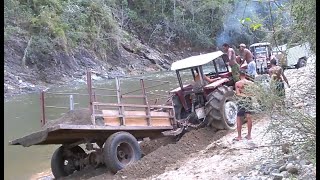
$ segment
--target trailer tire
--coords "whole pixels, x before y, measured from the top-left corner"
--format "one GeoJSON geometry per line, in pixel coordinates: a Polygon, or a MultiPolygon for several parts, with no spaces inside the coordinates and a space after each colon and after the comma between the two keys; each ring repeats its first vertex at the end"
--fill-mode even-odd
{"type": "Polygon", "coordinates": [[[208,100],[205,106],[206,118],[209,126],[211,126],[217,129],[221,129],[232,130],[236,128],[237,105],[236,104],[233,98],[234,94],[233,87],[221,86],[209,94],[207,98],[208,100]]]}
{"type": "MultiPolygon", "coordinates": [[[[68,155],[64,146],[61,146],[57,149],[56,149],[52,156],[51,161],[51,169],[53,174],[56,179],[70,175],[76,170],[80,170],[80,166],[75,166],[73,163],[70,168],[70,164],[72,161],[69,160],[75,160],[75,158],[71,156],[68,156],[68,155]],[[67,164],[65,164],[66,162],[67,160],[67,164]]],[[[72,153],[79,157],[80,156],[86,155],[85,151],[79,146],[76,146],[70,149],[71,153],[72,153]]]]}
{"type": "Polygon", "coordinates": [[[141,150],[139,145],[138,142],[134,136],[127,132],[118,132],[111,135],[106,141],[104,145],[104,160],[105,164],[109,169],[111,172],[115,173],[120,170],[122,169],[129,164],[130,164],[139,160],[140,160],[141,156],[141,150]]]}

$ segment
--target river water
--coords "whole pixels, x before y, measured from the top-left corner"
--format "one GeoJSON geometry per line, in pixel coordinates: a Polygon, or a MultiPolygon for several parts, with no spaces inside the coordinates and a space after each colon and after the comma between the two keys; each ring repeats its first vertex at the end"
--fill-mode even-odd
{"type": "MultiPolygon", "coordinates": [[[[39,93],[22,95],[10,99],[6,99],[4,105],[4,169],[4,180],[20,180],[30,179],[33,175],[50,170],[50,162],[52,154],[60,145],[42,145],[27,147],[7,145],[9,141],[19,138],[41,129],[40,118],[40,106],[39,93]]],[[[164,84],[158,87],[152,88],[147,91],[159,94],[168,94],[168,90],[178,87],[178,82],[175,73],[171,71],[169,72],[165,72],[153,73],[142,78],[148,78],[148,79],[168,81],[168,84],[164,84]]],[[[69,97],[60,95],[46,94],[46,105],[69,106],[69,97]]],[[[58,91],[80,93],[87,93],[86,86],[85,84],[58,87],[48,90],[54,92],[58,91]]],[[[123,79],[121,86],[122,90],[125,92],[139,88],[140,84],[138,79],[123,79]]],[[[68,109],[57,109],[51,108],[46,111],[46,119],[56,119],[65,113],[68,109]]],[[[74,98],[76,103],[75,108],[88,107],[88,96],[75,96],[74,98]]],[[[106,87],[114,87],[114,80],[98,80],[94,85],[106,87]]],[[[190,70],[189,73],[182,73],[183,78],[182,78],[185,83],[190,82],[190,70]]],[[[161,83],[154,81],[146,81],[146,87],[161,83]]],[[[106,102],[105,99],[100,98],[99,101],[106,102]]],[[[104,92],[99,92],[99,94],[104,94],[104,92]]]]}

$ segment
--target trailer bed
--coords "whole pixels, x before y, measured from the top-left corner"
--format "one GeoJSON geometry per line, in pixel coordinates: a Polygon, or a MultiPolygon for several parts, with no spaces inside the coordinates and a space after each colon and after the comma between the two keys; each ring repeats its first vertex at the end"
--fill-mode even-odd
{"type": "Polygon", "coordinates": [[[21,145],[27,147],[33,145],[59,144],[68,144],[77,142],[82,140],[89,139],[99,139],[103,138],[105,139],[115,132],[121,131],[125,131],[130,133],[138,139],[146,137],[154,138],[162,135],[162,131],[171,130],[174,128],[171,126],[111,126],[86,125],[83,125],[58,124],[40,131],[32,133],[28,135],[21,138],[16,139],[8,143],[11,145],[21,145]]]}
{"type": "MultiPolygon", "coordinates": [[[[139,79],[140,85],[140,89],[133,90],[121,94],[120,81],[119,77],[115,79],[116,83],[115,89],[107,88],[102,88],[92,87],[91,76],[91,72],[88,70],[87,77],[89,108],[74,109],[73,97],[70,96],[70,110],[61,117],[54,120],[47,120],[46,116],[47,108],[64,108],[66,107],[48,106],[45,100],[46,98],[44,90],[40,93],[41,117],[42,128],[41,130],[9,142],[10,145],[21,145],[25,147],[33,145],[37,145],[60,144],[65,145],[87,143],[102,143],[113,134],[120,131],[125,131],[131,134],[138,140],[146,137],[155,138],[163,136],[162,132],[175,129],[176,123],[174,118],[173,105],[167,101],[160,104],[160,99],[166,100],[171,95],[164,95],[154,94],[153,100],[148,99],[146,89],[158,86],[154,85],[146,87],[143,79],[139,79]],[[116,91],[112,94],[99,94],[103,97],[117,97],[111,102],[105,102],[97,101],[95,90],[111,91],[116,91]],[[139,99],[133,104],[128,103],[126,99],[133,99],[139,99]],[[131,94],[139,91],[143,92],[142,95],[131,94]]],[[[66,95],[63,92],[55,93],[50,92],[49,94],[66,95]]]]}

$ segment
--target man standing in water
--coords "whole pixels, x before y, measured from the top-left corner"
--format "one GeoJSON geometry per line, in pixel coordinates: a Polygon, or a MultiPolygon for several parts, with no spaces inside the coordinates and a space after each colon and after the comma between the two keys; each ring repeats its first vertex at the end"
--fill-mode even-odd
{"type": "Polygon", "coordinates": [[[254,84],[253,83],[253,82],[246,79],[246,74],[245,72],[241,70],[240,73],[240,79],[239,81],[235,83],[236,94],[239,98],[238,105],[237,124],[237,128],[238,136],[233,139],[237,141],[238,141],[242,139],[241,133],[242,123],[241,117],[245,116],[245,117],[247,120],[248,134],[244,137],[249,140],[251,139],[252,119],[251,115],[252,111],[252,100],[250,96],[244,92],[246,86],[254,84]]]}
{"type": "Polygon", "coordinates": [[[287,84],[290,89],[290,86],[282,68],[281,67],[276,65],[277,63],[276,59],[271,59],[270,64],[271,64],[271,68],[269,70],[269,74],[271,78],[271,82],[274,83],[276,92],[279,97],[284,97],[285,95],[285,90],[283,80],[287,83],[287,84]]]}
{"type": "Polygon", "coordinates": [[[240,54],[242,57],[245,62],[246,60],[247,66],[247,74],[254,79],[257,73],[256,70],[256,64],[254,60],[253,61],[253,56],[251,52],[247,49],[245,44],[240,44],[239,48],[240,54]]]}
{"type": "Polygon", "coordinates": [[[229,63],[228,63],[231,68],[232,76],[232,77],[235,83],[236,82],[240,80],[239,74],[240,66],[237,62],[236,59],[235,51],[228,45],[230,44],[224,43],[222,47],[223,47],[223,51],[228,55],[229,63]]]}

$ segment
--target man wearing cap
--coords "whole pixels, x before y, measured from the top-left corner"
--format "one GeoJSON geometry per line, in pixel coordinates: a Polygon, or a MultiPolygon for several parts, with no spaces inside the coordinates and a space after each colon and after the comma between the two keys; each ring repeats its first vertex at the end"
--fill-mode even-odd
{"type": "Polygon", "coordinates": [[[229,59],[228,63],[231,68],[232,77],[234,82],[236,82],[240,80],[239,74],[240,66],[237,62],[236,59],[235,51],[228,45],[230,44],[224,43],[222,47],[223,47],[223,51],[228,55],[228,59],[229,59]]]}
{"type": "Polygon", "coordinates": [[[239,45],[239,48],[240,54],[245,61],[246,61],[247,65],[247,74],[253,78],[255,77],[257,73],[256,70],[256,64],[254,60],[253,61],[253,56],[251,52],[247,49],[245,43],[244,45],[243,43],[239,45]]]}

